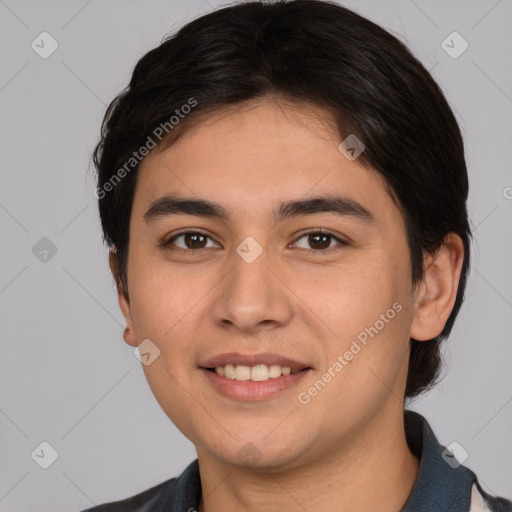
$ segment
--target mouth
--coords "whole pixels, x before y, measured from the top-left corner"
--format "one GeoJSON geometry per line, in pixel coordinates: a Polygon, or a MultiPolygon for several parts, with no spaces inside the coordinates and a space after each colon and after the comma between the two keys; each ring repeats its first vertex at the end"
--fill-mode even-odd
{"type": "Polygon", "coordinates": [[[274,354],[244,355],[236,353],[219,355],[205,362],[199,368],[209,383],[213,386],[215,390],[228,397],[244,400],[262,400],[294,386],[313,370],[312,366],[274,354]]]}
{"type": "Polygon", "coordinates": [[[276,364],[269,364],[262,363],[250,366],[238,364],[228,363],[228,364],[204,369],[208,371],[213,372],[220,376],[233,380],[242,381],[264,382],[271,379],[275,379],[284,376],[295,374],[311,368],[312,367],[297,368],[292,370],[291,366],[283,366],[276,364]]]}

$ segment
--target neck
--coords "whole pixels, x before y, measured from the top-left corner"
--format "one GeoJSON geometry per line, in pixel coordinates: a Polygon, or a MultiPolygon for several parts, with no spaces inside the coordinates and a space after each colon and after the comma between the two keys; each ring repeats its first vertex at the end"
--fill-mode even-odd
{"type": "Polygon", "coordinates": [[[223,512],[227,510],[243,510],[249,512],[281,512],[301,510],[352,512],[366,512],[371,509],[383,512],[397,512],[403,508],[413,488],[419,470],[419,461],[410,451],[407,444],[403,424],[403,408],[392,416],[385,419],[380,415],[353,435],[339,441],[340,449],[333,450],[332,445],[313,460],[298,462],[291,467],[246,468],[225,463],[198,451],[198,455],[203,493],[198,512],[223,512]]]}

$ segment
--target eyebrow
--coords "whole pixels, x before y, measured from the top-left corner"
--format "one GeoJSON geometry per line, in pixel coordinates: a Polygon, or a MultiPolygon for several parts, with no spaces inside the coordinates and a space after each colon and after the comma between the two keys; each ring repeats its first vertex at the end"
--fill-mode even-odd
{"type": "MultiPolygon", "coordinates": [[[[286,219],[306,215],[311,215],[319,213],[334,213],[341,216],[353,218],[367,224],[372,223],[375,219],[374,215],[365,207],[351,198],[340,196],[323,196],[297,200],[292,200],[281,203],[278,207],[271,211],[271,217],[276,223],[286,219]]],[[[221,205],[204,199],[186,198],[166,194],[166,195],[152,202],[143,217],[146,223],[150,223],[160,218],[175,215],[183,214],[217,219],[226,222],[230,222],[232,218],[230,212],[221,205]]]]}

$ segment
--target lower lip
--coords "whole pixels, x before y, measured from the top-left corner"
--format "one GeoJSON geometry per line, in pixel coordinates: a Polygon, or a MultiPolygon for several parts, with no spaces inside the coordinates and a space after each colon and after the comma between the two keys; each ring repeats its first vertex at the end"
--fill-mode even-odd
{"type": "Polygon", "coordinates": [[[296,385],[309,373],[310,369],[304,370],[291,374],[269,379],[265,381],[240,381],[223,377],[212,371],[201,368],[200,370],[214,387],[223,394],[233,398],[256,401],[265,399],[280,392],[290,388],[296,385]]]}

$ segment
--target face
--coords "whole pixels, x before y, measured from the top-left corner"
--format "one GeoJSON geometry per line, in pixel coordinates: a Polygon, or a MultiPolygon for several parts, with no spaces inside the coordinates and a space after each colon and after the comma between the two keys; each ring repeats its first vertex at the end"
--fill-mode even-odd
{"type": "Polygon", "coordinates": [[[119,299],[128,325],[124,339],[133,347],[148,339],[151,354],[160,354],[143,368],[150,387],[164,412],[195,445],[200,458],[210,457],[227,464],[267,467],[301,465],[315,458],[329,457],[355,434],[369,428],[392,410],[402,410],[408,360],[408,345],[414,314],[414,296],[404,221],[379,175],[350,160],[338,148],[341,140],[324,112],[315,108],[267,101],[224,115],[215,115],[185,131],[180,139],[164,151],[150,153],[140,166],[131,217],[128,268],[129,299],[119,299]]]}

